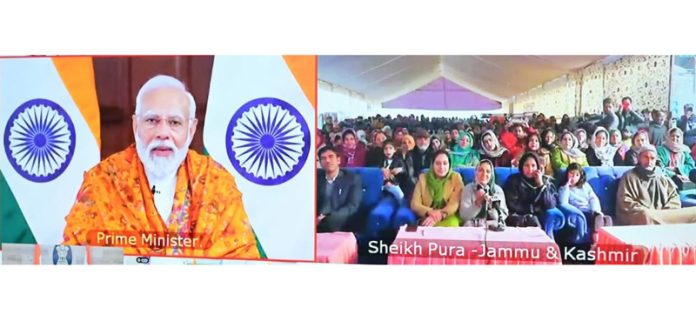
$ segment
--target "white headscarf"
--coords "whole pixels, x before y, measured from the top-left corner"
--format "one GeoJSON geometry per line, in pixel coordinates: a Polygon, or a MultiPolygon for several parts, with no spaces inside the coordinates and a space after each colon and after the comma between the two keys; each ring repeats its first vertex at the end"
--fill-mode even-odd
{"type": "Polygon", "coordinates": [[[562,145],[563,144],[559,145],[559,147],[565,154],[571,158],[575,159],[580,158],[585,156],[585,155],[578,147],[578,141],[576,136],[569,132],[565,132],[560,135],[561,141],[564,136],[568,135],[570,136],[572,140],[572,144],[568,150],[564,149],[562,145]]]}
{"type": "Polygon", "coordinates": [[[686,152],[688,153],[691,151],[687,146],[683,144],[683,133],[681,129],[677,127],[675,127],[668,130],[664,141],[664,146],[669,150],[674,153],[686,152]],[[682,139],[678,142],[673,142],[670,137],[671,133],[675,131],[678,131],[681,135],[682,139]]]}
{"type": "Polygon", "coordinates": [[[618,148],[618,146],[612,146],[609,142],[610,137],[608,130],[601,126],[597,127],[592,136],[590,143],[594,151],[596,157],[601,161],[601,165],[613,166],[613,159],[618,148]],[[597,146],[595,139],[599,132],[604,132],[607,138],[607,141],[605,145],[601,147],[597,146]]]}
{"type": "Polygon", "coordinates": [[[508,150],[505,148],[500,146],[500,143],[494,132],[491,130],[486,130],[481,136],[481,149],[479,150],[480,154],[485,155],[489,157],[495,158],[499,157],[508,150]],[[487,149],[483,141],[485,137],[490,135],[492,137],[495,145],[493,149],[487,149]]]}

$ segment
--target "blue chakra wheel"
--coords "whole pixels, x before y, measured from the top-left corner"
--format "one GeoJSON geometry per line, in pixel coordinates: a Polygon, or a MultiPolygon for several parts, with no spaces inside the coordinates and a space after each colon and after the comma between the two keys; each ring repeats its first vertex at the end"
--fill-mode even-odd
{"type": "Polygon", "coordinates": [[[76,135],[74,124],[64,109],[55,102],[45,99],[32,99],[19,106],[10,117],[5,128],[4,139],[4,146],[7,157],[14,169],[23,177],[34,182],[48,182],[60,176],[69,165],[75,150],[76,135]]]}
{"type": "Polygon", "coordinates": [[[262,185],[275,185],[283,183],[295,176],[301,169],[307,160],[310,146],[310,132],[305,120],[297,109],[285,101],[275,98],[258,98],[245,103],[232,117],[228,125],[226,137],[226,147],[229,158],[235,169],[244,177],[250,181],[262,185]]]}

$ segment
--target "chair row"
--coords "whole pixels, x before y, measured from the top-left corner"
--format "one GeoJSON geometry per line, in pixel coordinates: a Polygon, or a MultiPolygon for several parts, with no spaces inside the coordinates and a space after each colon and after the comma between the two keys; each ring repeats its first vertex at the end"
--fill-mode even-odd
{"type": "MultiPolygon", "coordinates": [[[[382,197],[381,189],[383,184],[382,174],[380,168],[348,168],[348,170],[361,176],[362,180],[363,196],[359,213],[354,219],[353,225],[360,232],[372,237],[376,237],[385,231],[394,231],[401,225],[415,222],[416,217],[405,202],[401,204],[394,204],[392,199],[382,197]]],[[[551,209],[546,212],[542,218],[544,224],[543,228],[550,237],[560,241],[575,244],[589,243],[591,239],[591,233],[588,229],[588,217],[576,209],[560,206],[559,208],[551,209]]],[[[614,217],[616,202],[616,195],[620,178],[624,173],[633,168],[628,166],[600,167],[584,167],[587,181],[597,195],[604,213],[614,217]]],[[[496,184],[503,186],[510,176],[519,172],[517,168],[496,167],[495,172],[496,184]]],[[[683,207],[696,206],[696,191],[682,191],[680,195],[683,207]]],[[[471,167],[454,169],[462,176],[465,185],[473,181],[475,176],[475,168],[471,167]]],[[[555,174],[554,184],[559,185],[566,172],[562,171],[555,174]]]]}

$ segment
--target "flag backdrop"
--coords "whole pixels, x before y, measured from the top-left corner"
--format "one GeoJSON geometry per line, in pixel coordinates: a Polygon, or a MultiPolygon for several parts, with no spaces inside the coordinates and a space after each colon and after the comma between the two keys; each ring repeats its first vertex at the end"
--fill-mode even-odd
{"type": "Polygon", "coordinates": [[[32,58],[0,59],[0,132],[3,136],[0,165],[0,241],[7,243],[30,243],[53,244],[61,243],[65,219],[73,204],[82,181],[84,172],[100,161],[99,147],[100,143],[99,110],[94,80],[92,57],[59,57],[55,58],[32,58]]]}
{"type": "Polygon", "coordinates": [[[314,136],[316,97],[316,56],[215,56],[204,128],[204,146],[208,153],[234,175],[239,189],[242,193],[244,206],[255,232],[269,259],[314,260],[315,187],[314,136]]]}

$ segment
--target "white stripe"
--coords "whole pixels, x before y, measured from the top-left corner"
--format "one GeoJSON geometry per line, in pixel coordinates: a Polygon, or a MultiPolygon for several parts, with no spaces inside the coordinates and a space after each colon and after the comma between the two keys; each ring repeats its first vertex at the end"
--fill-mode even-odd
{"type": "Polygon", "coordinates": [[[314,193],[314,178],[315,174],[314,161],[314,138],[310,139],[309,154],[303,168],[294,178],[282,184],[274,186],[262,186],[249,181],[235,170],[228,158],[225,142],[228,123],[239,108],[250,100],[263,97],[272,97],[282,99],[296,108],[304,117],[309,129],[310,137],[314,135],[315,113],[314,109],[281,56],[217,56],[214,62],[204,132],[204,144],[211,156],[233,174],[243,197],[244,206],[253,227],[261,243],[269,258],[310,260],[314,260],[314,193]]]}
{"type": "Polygon", "coordinates": [[[44,183],[32,182],[19,175],[11,165],[4,148],[0,151],[0,169],[5,177],[38,243],[49,244],[61,243],[66,217],[73,205],[85,171],[99,162],[99,149],[95,138],[64,84],[50,58],[27,58],[25,59],[0,59],[0,131],[3,135],[10,115],[23,103],[31,99],[42,98],[54,101],[64,109],[73,122],[77,138],[73,157],[65,171],[54,180],[44,183]]]}

